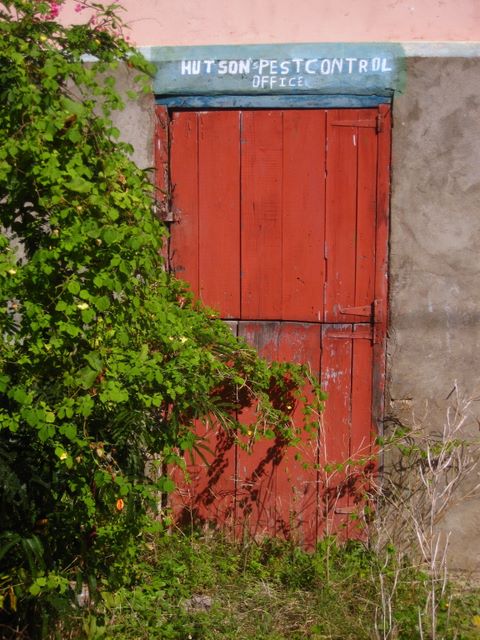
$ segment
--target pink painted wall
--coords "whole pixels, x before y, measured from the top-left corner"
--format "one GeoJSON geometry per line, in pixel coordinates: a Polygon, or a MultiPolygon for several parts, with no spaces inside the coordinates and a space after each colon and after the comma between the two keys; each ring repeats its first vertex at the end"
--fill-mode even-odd
{"type": "MultiPolygon", "coordinates": [[[[131,29],[129,36],[135,45],[165,45],[240,44],[268,43],[340,41],[480,41],[480,0],[342,0],[227,0],[122,0],[121,4],[126,8],[125,18],[131,29]]],[[[76,21],[86,15],[74,13],[75,0],[67,0],[63,11],[66,20],[76,21]]]]}

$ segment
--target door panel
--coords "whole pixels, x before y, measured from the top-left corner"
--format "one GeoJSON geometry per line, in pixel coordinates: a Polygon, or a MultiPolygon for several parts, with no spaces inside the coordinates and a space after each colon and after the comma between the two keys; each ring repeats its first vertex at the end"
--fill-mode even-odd
{"type": "Polygon", "coordinates": [[[327,138],[328,142],[326,192],[326,244],[327,276],[325,284],[325,322],[337,322],[368,321],[370,316],[369,309],[362,315],[352,314],[351,309],[363,305],[370,305],[373,301],[373,284],[375,272],[375,236],[376,200],[375,202],[377,157],[376,109],[359,110],[332,110],[327,113],[327,138]],[[355,127],[355,122],[363,124],[355,127]]]}
{"type": "Polygon", "coordinates": [[[375,232],[377,204],[376,199],[376,184],[372,177],[375,173],[377,165],[377,132],[371,128],[364,128],[358,127],[357,173],[357,213],[356,236],[356,263],[355,267],[356,279],[354,306],[370,305],[375,296],[374,292],[375,280],[375,232]]]}
{"type": "Polygon", "coordinates": [[[171,229],[171,267],[178,277],[188,282],[193,292],[198,296],[199,290],[199,238],[198,163],[198,119],[196,113],[184,113],[179,117],[173,117],[170,129],[170,173],[171,191],[172,203],[178,222],[171,229]]]}
{"type": "MultiPolygon", "coordinates": [[[[293,538],[309,546],[314,545],[318,532],[318,504],[317,465],[319,452],[318,447],[318,427],[308,432],[302,432],[295,448],[287,447],[278,435],[269,440],[260,441],[253,446],[250,455],[240,451],[238,458],[237,487],[238,520],[237,535],[245,528],[255,535],[281,535],[293,538]]],[[[239,335],[256,348],[267,360],[286,361],[308,364],[313,374],[318,376],[320,363],[321,343],[320,325],[316,324],[283,322],[262,322],[247,321],[239,323],[239,335]]],[[[292,396],[285,408],[300,419],[302,410],[301,404],[292,396]]],[[[238,418],[247,425],[255,421],[254,409],[250,408],[242,412],[238,418]]],[[[303,390],[307,398],[312,392],[308,387],[303,390]]],[[[274,432],[275,425],[267,427],[274,432]]]]}
{"type": "Polygon", "coordinates": [[[241,274],[242,290],[242,318],[280,319],[282,315],[282,300],[281,281],[277,276],[282,273],[282,234],[283,122],[282,111],[249,111],[243,113],[242,124],[242,173],[241,177],[242,191],[242,270],[241,274]]]}
{"type": "MultiPolygon", "coordinates": [[[[235,434],[226,432],[224,428],[214,420],[210,420],[205,423],[196,422],[196,433],[198,437],[197,450],[186,454],[186,473],[177,467],[171,469],[170,474],[176,485],[176,490],[171,498],[170,503],[175,521],[183,525],[189,525],[208,522],[214,522],[216,526],[228,533],[234,531],[236,520],[237,471],[238,453],[235,434]]],[[[234,335],[238,335],[238,321],[226,321],[234,335]]]]}
{"type": "Polygon", "coordinates": [[[359,511],[361,507],[360,493],[365,483],[365,472],[371,473],[370,459],[375,430],[372,420],[371,406],[372,392],[372,368],[373,348],[371,326],[363,324],[330,324],[322,326],[322,354],[320,379],[322,388],[328,395],[323,416],[323,429],[320,446],[320,462],[319,497],[321,517],[324,532],[330,533],[334,531],[349,535],[351,514],[359,511]]]}
{"type": "Polygon", "coordinates": [[[198,242],[199,262],[199,295],[210,306],[221,311],[224,318],[238,318],[240,314],[240,281],[238,277],[240,269],[240,186],[238,178],[240,168],[239,113],[226,111],[219,114],[214,112],[198,113],[198,194],[199,238],[198,242]],[[220,147],[222,152],[218,153],[220,147]]]}
{"type": "Polygon", "coordinates": [[[171,476],[177,487],[170,501],[175,521],[185,526],[210,522],[227,533],[234,529],[236,521],[236,484],[237,448],[234,435],[225,431],[220,425],[215,423],[203,424],[197,423],[196,430],[198,438],[197,449],[186,454],[186,473],[175,466],[171,471],[171,476]]]}
{"type": "Polygon", "coordinates": [[[194,293],[202,298],[208,305],[221,311],[222,317],[237,318],[240,314],[240,191],[239,112],[174,113],[171,125],[171,171],[173,186],[173,212],[178,222],[171,229],[172,267],[177,276],[189,282],[194,293]]]}
{"type": "Polygon", "coordinates": [[[304,112],[293,110],[283,112],[283,208],[282,241],[283,263],[281,286],[282,290],[282,319],[316,322],[322,321],[324,312],[323,306],[325,270],[324,250],[325,238],[325,138],[326,112],[313,110],[304,112]]]}
{"type": "MultiPolygon", "coordinates": [[[[365,486],[364,464],[375,451],[373,443],[382,408],[386,324],[389,154],[390,144],[389,107],[374,109],[301,110],[239,110],[168,113],[159,107],[157,155],[160,164],[158,187],[169,196],[175,220],[171,226],[170,266],[208,306],[213,307],[268,359],[308,363],[329,396],[317,430],[302,434],[297,449],[285,448],[280,438],[254,443],[255,407],[244,407],[238,417],[247,426],[239,446],[214,423],[202,431],[205,445],[212,453],[193,461],[190,484],[182,482],[173,502],[175,513],[213,523],[240,537],[246,529],[253,535],[285,535],[311,546],[322,533],[335,531],[354,536],[350,514],[361,505],[361,487],[365,486]],[[169,158],[170,174],[166,184],[164,166],[169,158]]],[[[292,415],[300,415],[301,407],[292,402],[292,415]]]]}

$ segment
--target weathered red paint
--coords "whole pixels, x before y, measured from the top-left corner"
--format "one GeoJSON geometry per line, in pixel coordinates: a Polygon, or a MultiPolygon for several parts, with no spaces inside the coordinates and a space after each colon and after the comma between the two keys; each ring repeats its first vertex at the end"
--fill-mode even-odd
{"type": "MultiPolygon", "coordinates": [[[[217,308],[223,318],[230,319],[235,330],[269,359],[307,362],[329,395],[318,431],[304,435],[295,452],[276,439],[255,444],[250,455],[225,435],[217,424],[203,429],[204,442],[214,453],[208,465],[198,457],[189,467],[192,483],[182,483],[172,503],[179,518],[213,522],[239,537],[243,534],[291,536],[310,547],[321,534],[334,530],[356,536],[350,514],[358,508],[365,479],[361,468],[374,452],[374,438],[380,424],[383,406],[387,305],[387,258],[390,128],[390,107],[375,109],[315,110],[242,110],[172,113],[169,140],[170,177],[168,181],[175,221],[172,225],[170,256],[173,269],[207,305],[217,308]]],[[[255,407],[245,407],[238,418],[246,424],[253,423],[255,407]]],[[[163,192],[165,156],[158,153],[159,185],[163,192]]],[[[247,434],[242,441],[247,449],[251,439],[247,434]]]]}
{"type": "Polygon", "coordinates": [[[196,113],[187,112],[173,114],[170,131],[170,182],[172,193],[172,210],[175,222],[171,226],[170,252],[171,268],[178,277],[188,281],[193,292],[198,296],[199,290],[199,235],[198,166],[198,118],[196,113]]]}
{"type": "MultiPolygon", "coordinates": [[[[309,546],[315,543],[318,535],[318,513],[316,465],[318,461],[318,430],[310,434],[303,433],[296,449],[287,448],[280,438],[265,440],[255,444],[251,456],[239,451],[238,462],[237,513],[238,517],[237,536],[246,528],[255,535],[280,535],[293,537],[309,546]]],[[[320,326],[316,324],[284,322],[261,322],[247,321],[239,323],[239,335],[255,346],[264,357],[273,360],[308,363],[316,376],[319,372],[321,341],[320,326]]],[[[254,420],[253,409],[242,411],[239,419],[246,424],[254,420]]],[[[290,409],[294,417],[301,413],[302,407],[292,398],[290,409]]]]}
{"type": "Polygon", "coordinates": [[[198,242],[199,295],[210,306],[221,311],[223,318],[238,318],[240,314],[240,280],[238,276],[240,269],[240,184],[238,178],[240,171],[240,117],[237,111],[203,112],[198,114],[198,205],[199,209],[198,242]]]}
{"type": "Polygon", "coordinates": [[[282,319],[316,323],[324,317],[324,292],[321,284],[325,279],[323,252],[325,241],[325,218],[323,214],[325,197],[325,159],[326,111],[313,110],[304,112],[295,110],[283,111],[283,175],[282,260],[283,264],[281,285],[282,289],[282,319]]]}
{"type": "Polygon", "coordinates": [[[382,120],[382,130],[378,137],[377,203],[376,214],[376,239],[375,252],[376,256],[375,273],[375,298],[376,302],[373,376],[373,401],[372,406],[373,418],[377,432],[381,434],[384,407],[385,387],[385,361],[388,312],[388,253],[389,219],[390,182],[391,162],[391,107],[387,105],[379,106],[379,114],[382,120]]]}
{"type": "Polygon", "coordinates": [[[173,503],[174,517],[179,524],[188,526],[209,521],[213,521],[228,532],[232,531],[236,521],[236,477],[237,449],[233,435],[228,433],[218,424],[199,424],[195,425],[199,438],[195,451],[186,454],[187,474],[177,468],[172,469],[172,476],[177,486],[173,503]]]}

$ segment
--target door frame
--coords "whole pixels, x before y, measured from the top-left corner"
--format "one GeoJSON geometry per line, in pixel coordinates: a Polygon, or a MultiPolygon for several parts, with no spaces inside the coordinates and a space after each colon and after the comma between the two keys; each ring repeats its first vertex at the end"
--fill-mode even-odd
{"type": "Polygon", "coordinates": [[[343,94],[279,95],[269,94],[267,95],[200,95],[156,96],[155,103],[170,109],[298,109],[309,109],[372,108],[382,105],[392,105],[392,96],[373,94],[369,95],[343,94]]]}

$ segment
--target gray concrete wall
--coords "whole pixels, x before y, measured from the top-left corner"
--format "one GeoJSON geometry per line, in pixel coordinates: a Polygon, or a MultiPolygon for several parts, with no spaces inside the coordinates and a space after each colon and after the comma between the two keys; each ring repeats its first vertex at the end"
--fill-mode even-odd
{"type": "MultiPolygon", "coordinates": [[[[392,161],[390,270],[390,327],[388,349],[388,412],[401,417],[406,423],[421,422],[429,429],[441,429],[447,407],[455,402],[455,387],[463,397],[480,397],[480,58],[418,58],[407,60],[407,82],[404,94],[395,98],[392,161]]],[[[450,509],[442,526],[452,531],[451,548],[452,566],[480,570],[480,500],[460,502],[450,509]]],[[[480,409],[478,401],[471,404],[467,430],[472,438],[479,438],[479,427],[475,417],[480,409]]],[[[470,479],[470,485],[479,480],[476,475],[470,479]]]]}
{"type": "Polygon", "coordinates": [[[127,90],[138,90],[138,86],[134,82],[134,78],[138,75],[138,71],[130,69],[123,64],[118,70],[115,77],[117,89],[124,99],[126,107],[123,111],[114,113],[115,124],[121,132],[121,140],[132,145],[134,149],[132,159],[142,169],[154,169],[154,98],[153,93],[141,94],[135,101],[128,97],[127,90]]]}

